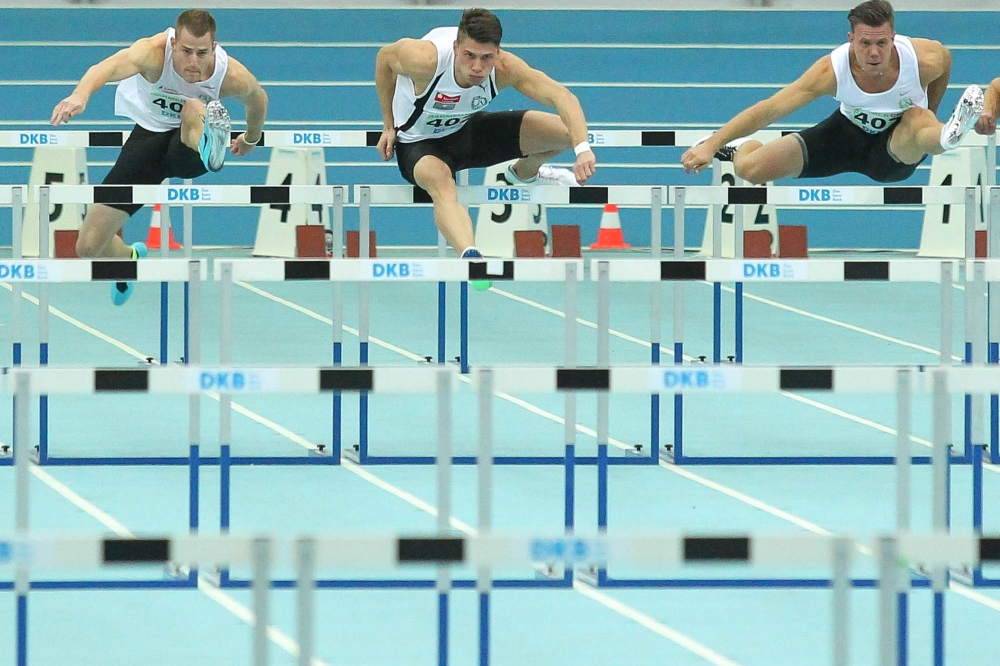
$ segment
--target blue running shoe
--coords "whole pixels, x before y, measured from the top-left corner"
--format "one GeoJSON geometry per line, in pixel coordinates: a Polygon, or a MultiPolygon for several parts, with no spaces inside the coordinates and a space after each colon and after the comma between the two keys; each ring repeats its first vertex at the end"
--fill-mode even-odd
{"type": "MultiPolygon", "coordinates": [[[[135,282],[114,282],[111,288],[111,298],[114,305],[119,306],[123,305],[131,296],[134,290],[135,282]]],[[[132,259],[145,258],[148,254],[147,246],[141,242],[132,243],[132,259]]]]}
{"type": "MultiPolygon", "coordinates": [[[[478,249],[474,247],[470,247],[463,251],[461,258],[463,259],[485,259],[478,249]]],[[[492,285],[492,282],[488,280],[474,280],[469,282],[473,287],[475,289],[479,291],[486,291],[490,289],[492,285]]]]}
{"type": "Polygon", "coordinates": [[[210,172],[218,172],[223,167],[230,142],[231,122],[227,109],[218,101],[212,101],[207,104],[204,122],[204,132],[199,143],[199,153],[203,163],[210,172]]]}

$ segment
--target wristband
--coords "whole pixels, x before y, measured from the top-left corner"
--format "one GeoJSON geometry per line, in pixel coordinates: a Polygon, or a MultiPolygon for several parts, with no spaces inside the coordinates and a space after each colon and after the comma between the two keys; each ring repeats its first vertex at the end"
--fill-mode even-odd
{"type": "Polygon", "coordinates": [[[577,144],[574,148],[574,153],[578,156],[584,152],[591,151],[591,147],[588,141],[584,141],[577,144]]]}
{"type": "Polygon", "coordinates": [[[262,138],[262,133],[261,136],[254,142],[250,142],[245,138],[246,134],[245,132],[244,132],[241,138],[244,143],[249,146],[257,146],[262,138]]]}

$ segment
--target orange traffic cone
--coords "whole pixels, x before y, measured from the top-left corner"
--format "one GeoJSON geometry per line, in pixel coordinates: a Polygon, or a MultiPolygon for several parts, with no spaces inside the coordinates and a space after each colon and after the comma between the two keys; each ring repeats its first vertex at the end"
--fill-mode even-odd
{"type": "MultiPolygon", "coordinates": [[[[146,244],[147,248],[151,250],[161,249],[161,204],[155,204],[153,208],[146,244]]],[[[182,249],[182,245],[176,242],[172,226],[168,229],[169,235],[168,239],[169,243],[169,250],[175,250],[182,249]]]]}
{"type": "Polygon", "coordinates": [[[600,222],[600,226],[597,241],[589,246],[592,249],[626,249],[632,247],[624,241],[617,204],[606,204],[600,222]]]}

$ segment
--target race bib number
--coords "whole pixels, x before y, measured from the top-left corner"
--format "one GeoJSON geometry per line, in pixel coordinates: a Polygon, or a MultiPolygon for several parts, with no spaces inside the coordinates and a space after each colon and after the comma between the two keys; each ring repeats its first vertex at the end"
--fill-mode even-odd
{"type": "Polygon", "coordinates": [[[157,108],[162,116],[174,119],[179,119],[184,105],[188,98],[183,96],[162,91],[156,90],[151,93],[151,102],[153,106],[157,108]]]}
{"type": "Polygon", "coordinates": [[[465,123],[472,114],[467,114],[458,116],[434,115],[430,115],[424,123],[434,134],[453,129],[465,123]]]}
{"type": "Polygon", "coordinates": [[[901,116],[901,113],[879,113],[857,108],[851,110],[849,117],[853,123],[865,131],[871,134],[877,134],[892,126],[901,116]]]}

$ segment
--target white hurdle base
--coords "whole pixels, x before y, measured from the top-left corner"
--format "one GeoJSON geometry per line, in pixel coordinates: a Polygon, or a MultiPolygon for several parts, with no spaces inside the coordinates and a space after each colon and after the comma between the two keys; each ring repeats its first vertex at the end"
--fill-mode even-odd
{"type": "MultiPolygon", "coordinates": [[[[766,204],[762,205],[742,205],[744,231],[767,230],[771,235],[771,256],[779,256],[779,238],[777,212],[774,205],[766,204]]],[[[726,204],[721,207],[722,223],[721,258],[735,258],[735,229],[734,214],[736,209],[736,205],[726,204]]],[[[714,228],[713,219],[717,206],[708,207],[702,245],[699,256],[713,257],[714,228]]],[[[713,184],[732,187],[738,183],[732,162],[717,161],[718,176],[713,171],[713,184]]],[[[739,185],[745,186],[742,180],[739,185]]],[[[767,183],[768,187],[774,183],[767,183]]]]}
{"type": "MultiPolygon", "coordinates": [[[[253,252],[253,256],[280,257],[296,257],[296,227],[302,225],[324,225],[323,206],[314,204],[293,204],[271,204],[261,208],[253,252]]],[[[273,148],[266,179],[266,185],[326,185],[325,154],[323,148],[273,148]]]]}
{"type": "MultiPolygon", "coordinates": [[[[546,236],[546,249],[551,249],[545,206],[541,204],[518,204],[502,203],[494,205],[482,204],[479,208],[475,232],[476,247],[486,256],[510,258],[515,256],[514,231],[541,230],[546,236]]],[[[489,186],[499,183],[510,186],[504,175],[508,166],[516,159],[486,168],[484,185],[489,186]]]]}
{"type": "MultiPolygon", "coordinates": [[[[928,204],[925,209],[918,257],[938,257],[957,258],[965,256],[965,205],[928,204]]],[[[985,150],[982,146],[962,147],[932,157],[929,186],[982,186],[986,181],[986,167],[985,150]]],[[[976,230],[983,232],[986,228],[981,205],[976,214],[976,230]]]]}
{"type": "MultiPolygon", "coordinates": [[[[85,148],[48,146],[35,148],[29,180],[29,188],[33,190],[35,185],[58,184],[76,185],[88,183],[88,177],[85,148]]],[[[79,230],[86,211],[86,205],[75,204],[50,204],[50,219],[47,257],[53,257],[55,250],[54,234],[56,230],[79,230]]],[[[39,233],[39,208],[35,198],[31,196],[28,200],[23,221],[21,251],[24,257],[38,257],[40,252],[39,233]]]]}

